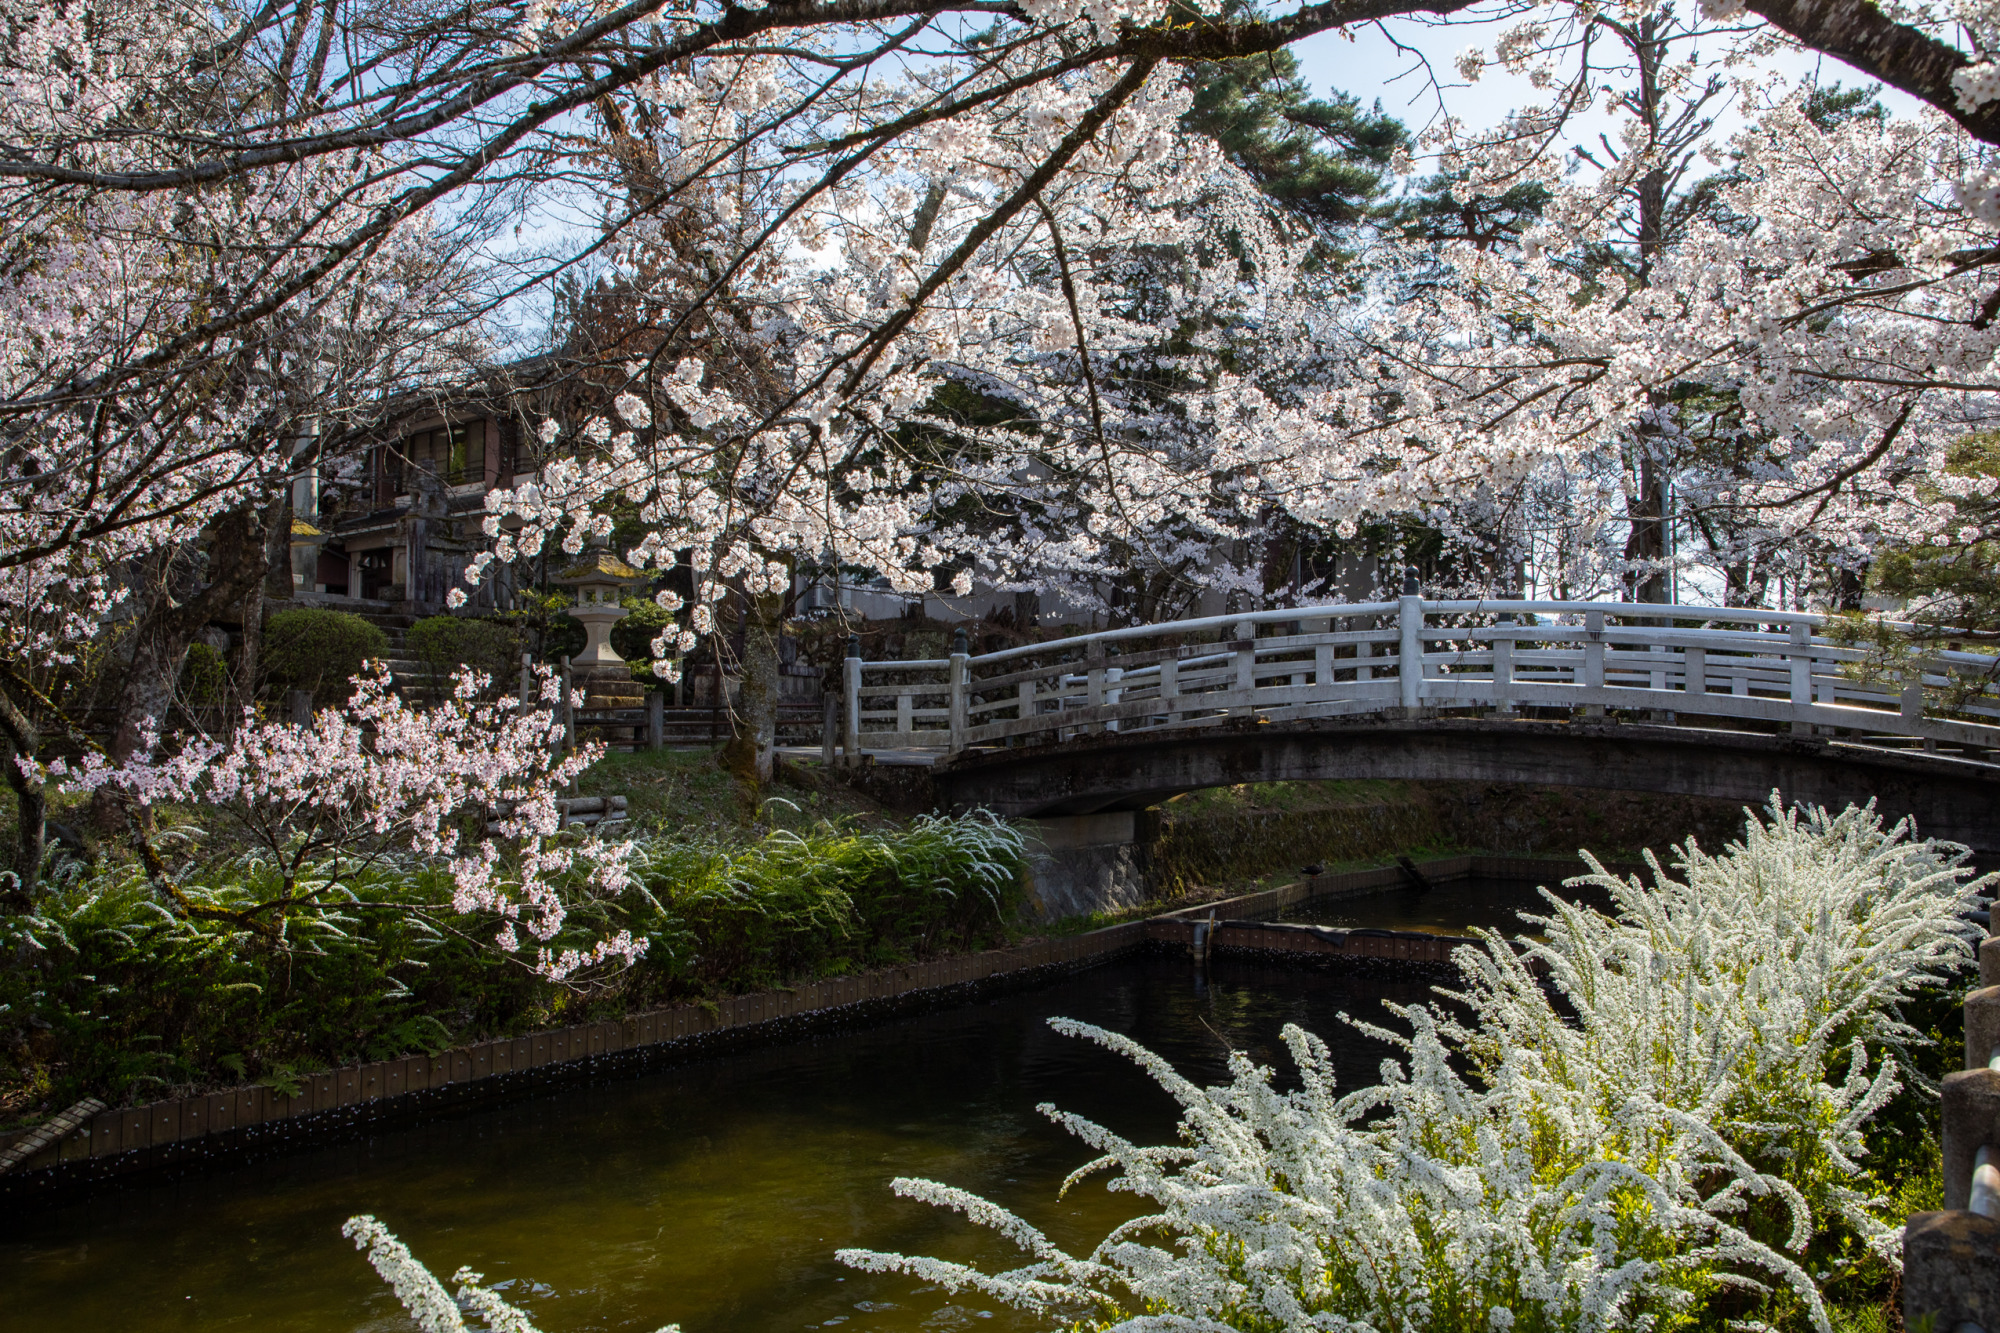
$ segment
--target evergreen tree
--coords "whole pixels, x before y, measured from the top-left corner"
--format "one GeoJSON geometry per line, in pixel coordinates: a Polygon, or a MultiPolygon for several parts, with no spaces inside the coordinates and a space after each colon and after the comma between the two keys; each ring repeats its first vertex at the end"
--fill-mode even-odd
{"type": "MultiPolygon", "coordinates": [[[[1195,101],[1180,123],[1189,130],[1211,136],[1271,196],[1306,218],[1345,227],[1368,218],[1392,182],[1390,164],[1396,150],[1409,145],[1409,132],[1400,120],[1383,112],[1379,102],[1365,111],[1354,96],[1337,92],[1329,99],[1316,98],[1289,49],[1247,58],[1189,65],[1186,73],[1195,101]]],[[[1235,0],[1224,11],[1232,19],[1256,17],[1252,7],[1235,0]]]]}

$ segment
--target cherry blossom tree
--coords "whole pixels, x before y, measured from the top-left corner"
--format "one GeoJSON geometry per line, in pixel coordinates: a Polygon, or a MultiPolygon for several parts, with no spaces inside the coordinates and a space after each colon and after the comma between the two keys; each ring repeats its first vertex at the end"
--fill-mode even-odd
{"type": "Polygon", "coordinates": [[[400,4],[190,8],[156,0],[10,9],[0,201],[22,313],[4,402],[21,512],[0,569],[23,568],[16,604],[61,578],[80,600],[58,641],[100,626],[129,557],[202,530],[288,466],[302,408],[436,372],[454,338],[523,290],[581,271],[629,294],[641,318],[632,338],[596,367],[610,409],[553,422],[556,457],[492,511],[494,559],[608,530],[616,511],[636,513],[646,533],[626,553],[652,569],[692,550],[695,605],[665,653],[712,629],[721,588],[738,588],[767,632],[773,599],[800,559],[863,563],[916,590],[936,578],[1087,583],[1113,562],[1142,562],[1255,590],[1251,564],[1213,556],[1278,519],[1340,538],[1383,516],[1421,514],[1448,525],[1469,501],[1506,520],[1527,494],[1586,533],[1623,523],[1635,594],[1659,595],[1661,460],[1690,453],[1690,390],[1724,406],[1696,426],[1727,436],[1730,465],[1707,467],[1692,488],[1707,515],[1749,514],[1780,543],[1804,534],[1837,553],[1936,530],[1944,510],[1903,483],[1986,416],[1998,107],[1984,11],[1861,4],[1501,5],[1332,0],[1268,18],[1195,6],[911,0],[766,5],[400,4]],[[1356,24],[1508,19],[1492,53],[1468,52],[1460,76],[1504,65],[1547,95],[1496,127],[1439,120],[1421,145],[1467,206],[1531,185],[1549,196],[1534,226],[1491,236],[1383,238],[1360,258],[1371,285],[1334,288],[1303,262],[1314,240],[1211,146],[1185,136],[1181,62],[1240,59],[1356,24]],[[1924,117],[1822,124],[1806,113],[1810,94],[1757,74],[1760,58],[1797,43],[1832,54],[1931,107],[1924,117]],[[938,410],[948,387],[1009,406],[1008,421],[971,428],[938,410]],[[488,264],[470,296],[439,301],[467,245],[488,264]],[[1615,124],[1579,167],[1572,130],[1587,111],[1615,124]],[[1725,105],[1748,125],[1729,143],[1711,123],[1725,105]],[[525,228],[561,211],[595,226],[525,228]]]}
{"type": "MultiPolygon", "coordinates": [[[[150,733],[141,752],[116,767],[91,754],[75,767],[56,759],[48,773],[70,790],[124,789],[139,803],[197,802],[228,815],[249,843],[262,849],[281,870],[276,897],[230,915],[237,925],[277,939],[288,916],[338,900],[350,880],[386,855],[408,852],[447,863],[454,883],[451,910],[458,918],[488,916],[496,921],[493,944],[507,954],[523,953],[538,973],[559,981],[614,958],[630,963],[646,946],[623,929],[580,949],[554,947],[574,895],[614,896],[629,883],[630,842],[564,835],[556,796],[604,753],[597,742],[565,750],[559,679],[543,668],[538,701],[482,703],[489,681],[467,669],[456,674],[450,699],[431,709],[413,709],[396,694],[386,665],[377,663],[343,708],[321,710],[311,724],[246,722],[228,745],[189,737],[170,753],[156,754],[159,737],[150,733]]],[[[149,840],[139,840],[147,870],[165,900],[198,912],[175,883],[185,868],[168,866],[149,840]]],[[[405,910],[439,915],[414,903],[405,910]]]]}

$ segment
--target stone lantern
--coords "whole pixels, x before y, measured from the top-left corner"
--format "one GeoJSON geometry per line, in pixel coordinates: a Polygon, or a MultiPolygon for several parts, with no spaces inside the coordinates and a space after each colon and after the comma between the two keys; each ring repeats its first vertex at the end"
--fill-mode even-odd
{"type": "Polygon", "coordinates": [[[627,589],[643,584],[648,578],[612,554],[603,538],[598,538],[584,551],[579,561],[552,578],[552,582],[574,589],[575,603],[566,613],[583,625],[587,636],[586,647],[570,661],[576,688],[585,694],[582,706],[589,709],[636,709],[645,705],[645,687],[632,678],[630,667],[608,642],[612,625],[629,614],[619,601],[627,589]]]}

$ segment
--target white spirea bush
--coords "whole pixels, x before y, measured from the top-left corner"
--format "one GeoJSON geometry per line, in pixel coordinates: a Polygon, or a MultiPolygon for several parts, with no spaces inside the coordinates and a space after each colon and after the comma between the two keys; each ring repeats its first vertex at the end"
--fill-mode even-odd
{"type": "Polygon", "coordinates": [[[1042,1109],[1103,1154],[1076,1175],[1115,1167],[1111,1188],[1137,1193],[1153,1206],[1081,1257],[1065,1253],[1023,1220],[987,1201],[933,1181],[897,1180],[897,1192],[958,1210],[1020,1244],[1031,1262],[1000,1275],[930,1258],[844,1250],[844,1263],[968,1289],[1090,1328],[1144,1330],[1581,1330],[1664,1327],[1729,1288],[1788,1293],[1822,1329],[1827,1315],[1801,1257],[1816,1234],[1849,1226],[1886,1253],[1892,1239],[1851,1184],[1864,1121],[1900,1087],[1894,1053],[1920,1039],[1898,1016],[1897,1003],[1964,961],[1973,929],[1962,916],[1985,881],[1968,883],[1963,850],[1883,828],[1873,810],[1785,812],[1775,801],[1720,857],[1682,847],[1676,879],[1653,862],[1654,887],[1596,872],[1583,879],[1612,891],[1615,917],[1556,901],[1543,941],[1511,944],[1494,934],[1459,953],[1465,1013],[1420,1006],[1397,1009],[1413,1028],[1377,1086],[1338,1096],[1326,1045],[1294,1026],[1284,1031],[1302,1086],[1279,1093],[1269,1071],[1236,1054],[1228,1086],[1201,1089],[1126,1037],[1062,1019],[1053,1025],[1133,1058],[1183,1106],[1183,1146],[1146,1148],[1049,1106],[1042,1109]]]}
{"type": "MultiPolygon", "coordinates": [[[[353,1241],[357,1249],[366,1251],[371,1266],[389,1284],[422,1333],[464,1333],[467,1327],[463,1315],[468,1311],[477,1315],[492,1333],[540,1333],[526,1315],[483,1284],[483,1275],[462,1267],[452,1279],[459,1285],[456,1293],[449,1292],[394,1234],[371,1215],[352,1216],[344,1225],[341,1233],[353,1241]]],[[[678,1324],[665,1325],[656,1333],[680,1333],[678,1324]]]]}

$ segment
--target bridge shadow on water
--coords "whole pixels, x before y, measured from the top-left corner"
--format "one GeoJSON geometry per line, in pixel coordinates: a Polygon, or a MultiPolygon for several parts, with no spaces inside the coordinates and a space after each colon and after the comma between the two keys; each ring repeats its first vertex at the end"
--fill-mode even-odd
{"type": "MultiPolygon", "coordinates": [[[[1522,912],[1545,917],[1551,910],[1537,880],[1468,878],[1440,882],[1429,889],[1400,888],[1359,895],[1311,899],[1283,913],[1279,919],[1348,928],[1376,928],[1463,936],[1476,928],[1492,929],[1510,937],[1536,929],[1519,918],[1522,912]]],[[[1609,895],[1592,887],[1559,888],[1562,898],[1609,911],[1609,895]]]]}

